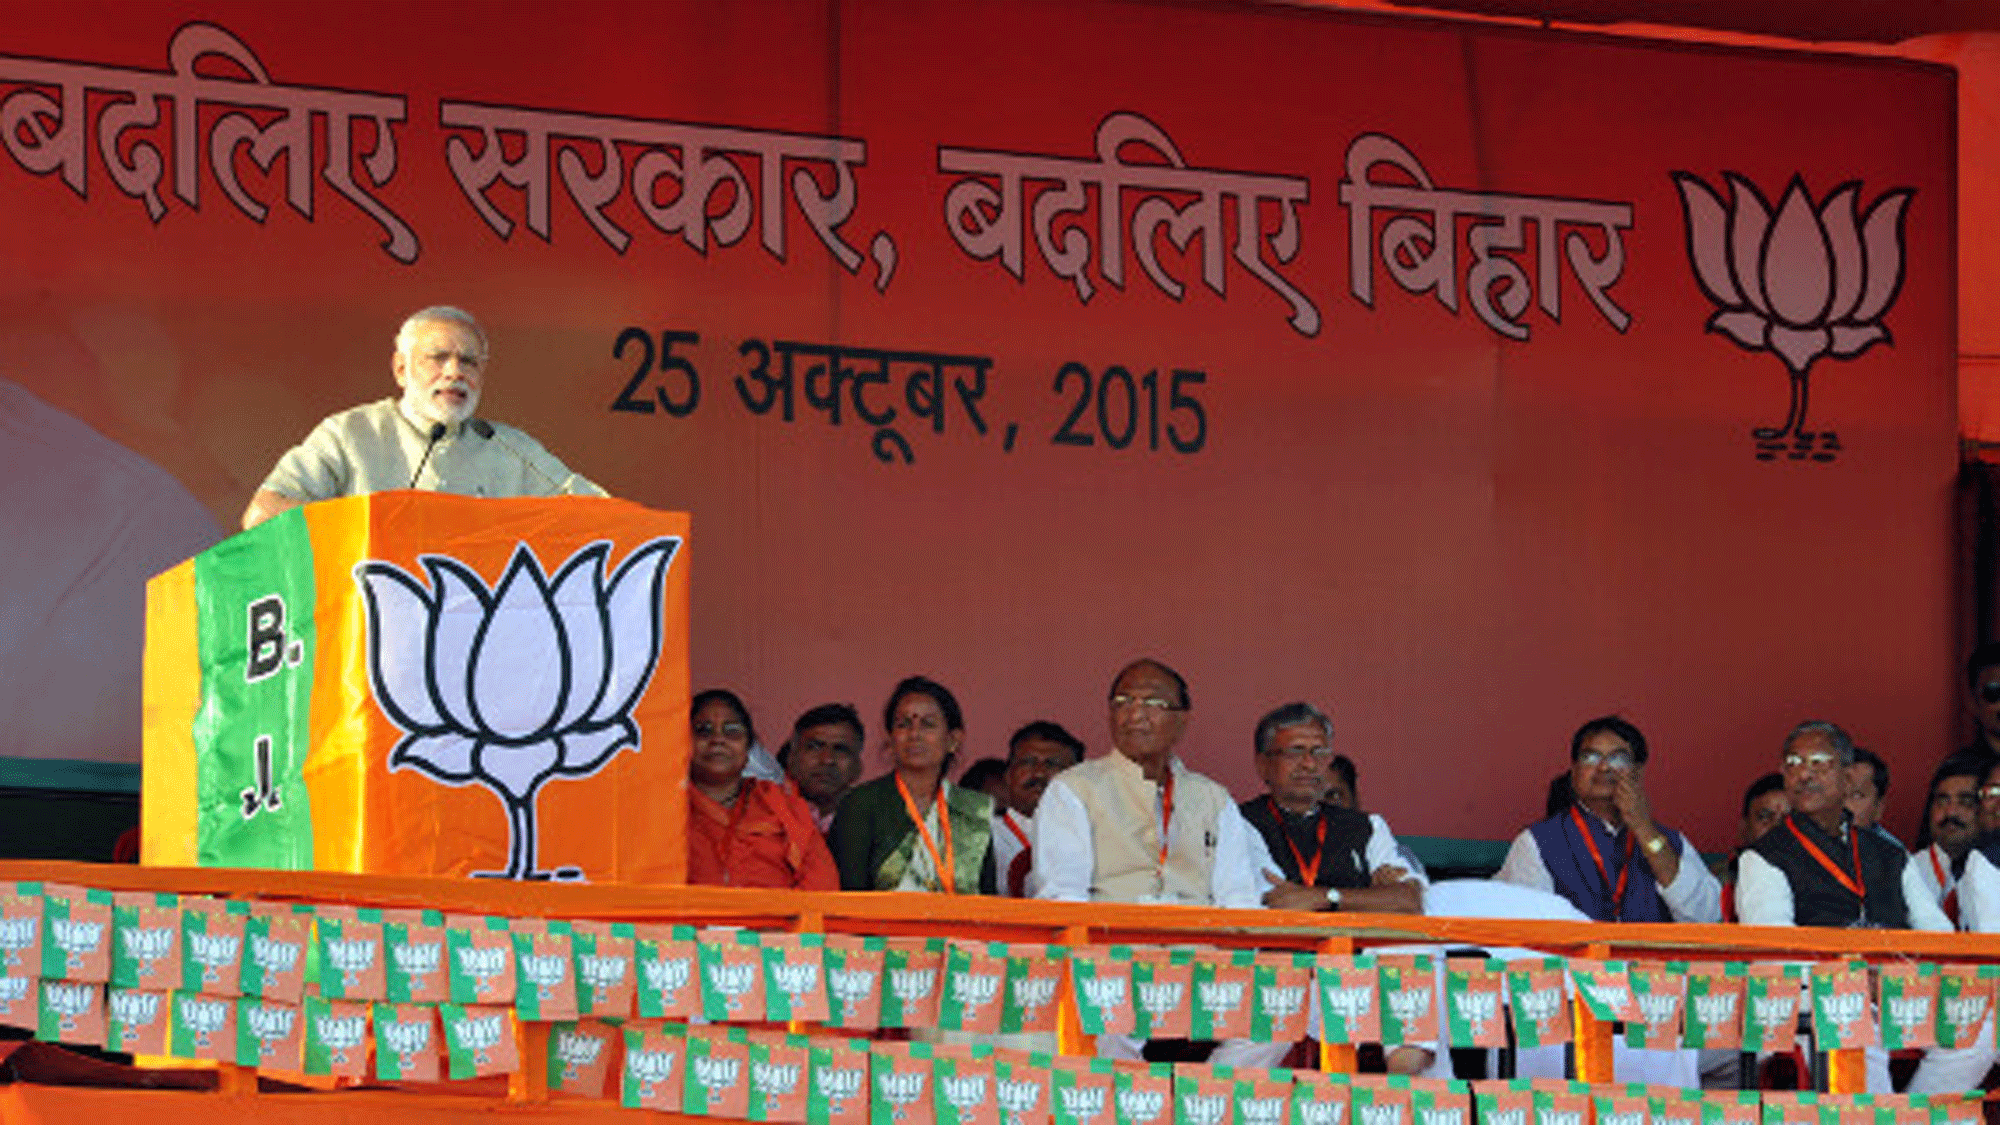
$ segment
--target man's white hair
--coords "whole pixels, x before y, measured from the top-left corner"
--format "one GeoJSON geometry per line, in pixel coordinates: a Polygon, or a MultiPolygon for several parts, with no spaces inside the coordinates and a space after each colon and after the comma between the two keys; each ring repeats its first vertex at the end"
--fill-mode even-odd
{"type": "Polygon", "coordinates": [[[446,322],[460,324],[470,329],[478,339],[482,360],[490,351],[486,334],[478,322],[470,313],[453,306],[437,305],[421,309],[409,315],[401,324],[395,338],[396,353],[408,357],[414,345],[417,326],[425,323],[446,322]]]}

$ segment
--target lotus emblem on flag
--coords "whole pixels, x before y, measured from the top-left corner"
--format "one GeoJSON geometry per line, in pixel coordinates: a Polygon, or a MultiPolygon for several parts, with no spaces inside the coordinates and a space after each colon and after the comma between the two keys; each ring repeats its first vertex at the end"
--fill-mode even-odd
{"type": "Polygon", "coordinates": [[[893,1106],[908,1106],[922,1097],[925,1091],[924,1074],[892,1071],[882,1074],[877,1083],[878,1090],[883,1100],[893,1106]]]}
{"type": "Polygon", "coordinates": [[[27,997],[30,985],[34,983],[35,978],[20,976],[18,977],[0,977],[0,1003],[9,1004],[23,1000],[27,997]]]}
{"type": "MultiPolygon", "coordinates": [[[[1294,1116],[1298,1125],[1341,1125],[1345,1107],[1340,1101],[1301,1100],[1294,1105],[1294,1116]]],[[[1485,1119],[1488,1125],[1526,1125],[1524,1111],[1514,1110],[1507,1114],[1492,1114],[1485,1119]]]]}
{"type": "Polygon", "coordinates": [[[642,734],[630,716],[653,676],[661,646],[664,578],[682,540],[663,536],[635,549],[606,581],[607,542],[592,543],[568,559],[550,579],[526,543],[518,545],[499,583],[490,591],[477,573],[451,557],[422,556],[430,587],[390,562],[366,561],[354,570],[367,606],[369,670],[376,703],[404,736],[390,752],[390,770],[413,768],[448,786],[483,785],[500,798],[509,816],[509,850],[505,870],[474,874],[517,879],[581,880],[580,868],[539,869],[535,806],[540,787],[555,777],[590,777],[626,746],[638,752],[642,734]]]}
{"type": "Polygon", "coordinates": [[[738,1084],[742,1064],[739,1059],[701,1056],[692,1059],[692,1067],[698,1084],[708,1089],[711,1093],[727,1090],[738,1084]]]}
{"type": "MultiPolygon", "coordinates": [[[[1465,1110],[1461,1107],[1425,1108],[1419,1110],[1419,1115],[1422,1125],[1463,1125],[1465,1110]]],[[[1610,1117],[1600,1120],[1600,1125],[1609,1125],[1610,1117]]],[[[1634,1125],[1628,1121],[1625,1125],[1634,1125]]]]}
{"type": "Polygon", "coordinates": [[[560,985],[567,978],[570,959],[559,954],[522,954],[517,961],[520,976],[526,981],[545,991],[560,985]]]}
{"type": "Polygon", "coordinates": [[[180,993],[177,997],[179,1001],[177,1012],[179,1024],[194,1034],[198,1042],[206,1043],[209,1036],[222,1028],[229,1013],[229,1006],[222,1002],[198,998],[180,993]]]}
{"type": "Polygon", "coordinates": [[[952,998],[956,1002],[967,1007],[979,1007],[991,1002],[998,994],[1000,978],[993,974],[953,973],[950,980],[952,998]]]}
{"type": "Polygon", "coordinates": [[[832,1102],[841,1102],[861,1094],[863,1074],[859,1068],[838,1068],[822,1067],[813,1072],[812,1085],[822,1099],[832,1102]]]}
{"type": "Polygon", "coordinates": [[[111,1019],[124,1024],[141,1026],[151,1024],[157,1017],[162,993],[117,990],[109,992],[108,1001],[111,1019]]]}
{"type": "Polygon", "coordinates": [[[1357,1111],[1363,1125],[1402,1125],[1403,1106],[1392,1104],[1374,1104],[1358,1106],[1357,1111]]]}
{"type": "Polygon", "coordinates": [[[781,1097],[788,1095],[797,1088],[804,1069],[797,1065],[753,1061],[751,1065],[751,1084],[761,1095],[781,1097]]]}
{"type": "Polygon", "coordinates": [[[691,962],[688,957],[646,961],[641,963],[649,989],[668,994],[678,993],[688,982],[691,975],[691,962]]]}
{"type": "Polygon", "coordinates": [[[250,939],[250,950],[252,959],[259,968],[269,973],[288,973],[296,966],[301,952],[301,942],[275,940],[262,935],[253,935],[250,939]]]}
{"type": "Polygon", "coordinates": [[[48,980],[43,987],[43,999],[48,1007],[66,1020],[82,1015],[90,1010],[96,994],[95,986],[80,984],[67,984],[48,980]]]}
{"type": "Polygon", "coordinates": [[[1033,1013],[1053,1002],[1058,984],[1055,977],[1032,977],[1028,978],[1017,978],[1010,982],[1015,1005],[1023,1011],[1024,1015],[1033,1013]]]}
{"type": "Polygon", "coordinates": [[[103,939],[105,926],[101,923],[76,921],[67,919],[51,919],[49,928],[55,944],[68,955],[75,956],[87,954],[96,948],[103,939]]]}
{"type": "Polygon", "coordinates": [[[984,1104],[986,1100],[987,1080],[983,1074],[962,1076],[940,1077],[938,1081],[939,1092],[943,1100],[961,1114],[965,1114],[984,1104]]]}
{"type": "Polygon", "coordinates": [[[1735,172],[1725,172],[1729,203],[1694,174],[1673,173],[1684,210],[1688,254],[1701,290],[1718,309],[1705,326],[1748,350],[1772,352],[1784,363],[1791,377],[1790,407],[1782,425],[1752,430],[1759,460],[1773,460],[1782,451],[1792,460],[1832,461],[1840,449],[1837,433],[1808,430],[1809,371],[1821,357],[1850,359],[1891,337],[1881,321],[1897,298],[1904,276],[1904,216],[1915,191],[1904,187],[1883,193],[1858,217],[1859,182],[1841,184],[1816,207],[1800,176],[1794,175],[1775,211],[1756,186],[1735,172]]]}
{"type": "Polygon", "coordinates": [[[425,1050],[429,1045],[431,1025],[428,1020],[414,1021],[384,1021],[378,1026],[382,1043],[393,1053],[400,1056],[409,1056],[425,1050]]]}
{"type": "Polygon", "coordinates": [[[323,942],[323,950],[329,964],[342,973],[352,975],[367,971],[375,961],[376,942],[368,939],[331,939],[323,942]]]}
{"type": "Polygon", "coordinates": [[[252,1036],[267,1043],[284,1040],[291,1035],[296,1019],[297,1009],[279,1005],[258,1004],[244,1007],[245,1022],[252,1036]]]}
{"type": "Polygon", "coordinates": [[[215,935],[190,933],[188,943],[189,957],[209,971],[203,975],[205,980],[214,980],[220,970],[236,963],[239,958],[240,946],[239,939],[233,935],[215,935]]]}
{"type": "Polygon", "coordinates": [[[607,1041],[600,1037],[571,1030],[558,1030],[554,1037],[554,1048],[558,1060],[565,1064],[576,1066],[592,1066],[597,1062],[607,1041]]]}
{"type": "Polygon", "coordinates": [[[1679,1009],[1680,997],[1672,993],[1648,993],[1637,996],[1637,1005],[1645,1022],[1656,1026],[1670,1021],[1679,1009]]]}
{"type": "Polygon", "coordinates": [[[1227,1097],[1220,1095],[1185,1095],[1180,1098],[1180,1112],[1176,1115],[1177,1121],[1187,1122],[1193,1125],[1218,1125],[1227,1115],[1230,1103],[1227,1097]]]}
{"type": "MultiPolygon", "coordinates": [[[[1706,1025],[1713,1026],[1733,1021],[1737,1015],[1738,997],[1734,992],[1693,997],[1692,1001],[1698,1020],[1706,1025]]],[[[1929,1006],[1927,1001],[1924,1005],[1925,1019],[1929,1016],[1929,1006]]]]}
{"type": "Polygon", "coordinates": [[[127,954],[134,959],[141,961],[152,961],[166,957],[171,951],[175,932],[165,927],[124,927],[118,930],[127,954]]]}
{"type": "Polygon", "coordinates": [[[1184,998],[1185,988],[1181,981],[1151,982],[1135,984],[1138,1006],[1155,1019],[1171,1014],[1179,1008],[1184,998]]]}
{"type": "Polygon", "coordinates": [[[34,917],[18,917],[0,918],[0,953],[5,953],[3,964],[15,965],[20,963],[20,955],[35,941],[39,927],[39,920],[34,917]]]}
{"type": "Polygon", "coordinates": [[[591,955],[580,955],[576,957],[579,980],[594,989],[602,990],[615,987],[625,979],[629,962],[626,958],[591,955]]]}
{"type": "Polygon", "coordinates": [[[482,985],[489,979],[496,978],[505,973],[508,951],[499,947],[487,946],[483,947],[462,947],[455,950],[460,972],[475,979],[482,985]]]}
{"type": "Polygon", "coordinates": [[[653,1086],[664,1083],[672,1074],[676,1058],[676,1051],[634,1050],[627,1053],[625,1057],[626,1072],[639,1082],[642,1096],[650,1096],[653,1086]]]}
{"type": "Polygon", "coordinates": [[[1431,987],[1403,989],[1388,993],[1384,997],[1391,1016],[1398,1021],[1409,1022],[1421,1019],[1431,1008],[1431,987]]]}
{"type": "Polygon", "coordinates": [[[1517,1014],[1524,1018],[1538,1023],[1552,1020],[1559,1015],[1563,999],[1562,991],[1554,987],[1524,991],[1515,995],[1515,1006],[1517,1014]]]}
{"type": "Polygon", "coordinates": [[[389,948],[392,960],[398,971],[406,975],[420,977],[437,972],[441,966],[442,944],[437,942],[393,943],[389,948]]]}
{"type": "Polygon", "coordinates": [[[1028,1114],[1040,1101],[1042,1083],[1035,1081],[1012,1080],[1003,1078],[996,1081],[996,1099],[1001,1110],[1010,1115],[1028,1114]]]}
{"type": "Polygon", "coordinates": [[[1065,1111],[1071,1116],[1078,1119],[1095,1118],[1103,1113],[1106,1099],[1106,1088],[1099,1086],[1080,1087],[1074,1086],[1059,1087],[1059,1095],[1065,1111]]]}
{"type": "Polygon", "coordinates": [[[1195,986],[1202,1007],[1217,1013],[1233,1011],[1243,1005],[1246,985],[1238,981],[1202,981],[1195,986]]]}
{"type": "Polygon", "coordinates": [[[1162,1092],[1155,1090],[1144,1090],[1127,1088],[1116,1091],[1115,1102],[1122,1117],[1129,1122],[1146,1122],[1160,1116],[1166,1107],[1166,1097],[1162,1092]]]}
{"type": "Polygon", "coordinates": [[[827,980],[833,998],[845,1004],[855,1004],[865,999],[875,991],[877,978],[875,972],[863,970],[829,969],[827,980]]]}
{"type": "MultiPolygon", "coordinates": [[[[1884,1006],[1893,1024],[1903,1028],[1914,1028],[1932,1021],[1932,1009],[1928,997],[1896,997],[1888,1000],[1884,1006]]],[[[1701,1001],[1697,1001],[1698,1009],[1701,1001]]]]}
{"type": "Polygon", "coordinates": [[[453,1022],[451,1027],[464,1049],[477,1051],[490,1049],[498,1045],[504,1026],[503,1016],[493,1014],[465,1018],[453,1022]]]}
{"type": "Polygon", "coordinates": [[[1276,1097],[1242,1099],[1238,1104],[1238,1117],[1239,1125],[1274,1125],[1283,1120],[1286,1107],[1286,1100],[1276,1097]]]}
{"type": "Polygon", "coordinates": [[[1274,1018],[1287,1018],[1305,1010],[1307,990],[1300,986],[1262,986],[1257,990],[1262,1007],[1274,1018]]]}
{"type": "Polygon", "coordinates": [[[319,1038],[329,1050],[337,1053],[358,1048],[365,1039],[367,1027],[366,1017],[358,1015],[348,1016],[321,1015],[313,1023],[319,1038]]]}

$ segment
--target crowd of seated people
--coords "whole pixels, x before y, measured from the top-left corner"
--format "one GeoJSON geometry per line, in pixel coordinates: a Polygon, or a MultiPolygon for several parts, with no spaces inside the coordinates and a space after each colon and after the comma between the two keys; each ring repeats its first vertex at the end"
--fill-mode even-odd
{"type": "MultiPolygon", "coordinates": [[[[801,716],[777,757],[778,779],[751,779],[755,731],[745,704],[729,691],[703,691],[692,703],[690,881],[795,888],[1003,895],[1075,901],[1190,904],[1303,911],[1425,912],[1454,912],[1383,818],[1358,808],[1355,762],[1335,752],[1329,716],[1304,701],[1275,706],[1255,723],[1249,748],[1264,791],[1242,802],[1175,754],[1195,703],[1184,676],[1150,657],[1118,670],[1107,696],[1109,753],[1092,758],[1079,737],[1049,720],[1029,721],[1010,737],[1007,758],[981,761],[949,780],[965,741],[965,715],[948,687],[919,675],[896,684],[881,714],[890,771],[860,782],[864,729],[852,706],[824,704],[801,716]]],[[[1968,660],[1965,686],[1981,735],[1936,766],[1914,852],[1880,823],[1891,780],[1888,765],[1832,721],[1802,721],[1782,739],[1776,769],[1755,778],[1744,793],[1737,846],[1711,866],[1691,839],[1655,818],[1644,777],[1651,750],[1642,731],[1625,717],[1604,716],[1582,723],[1570,739],[1568,769],[1551,783],[1545,818],[1519,832],[1490,886],[1527,916],[1623,921],[2000,931],[2000,644],[1983,646],[1968,660]]],[[[1975,1087],[1995,1060],[1991,1021],[1975,1046],[1925,1052],[1907,1088],[1916,1093],[1975,1087]]],[[[1272,1044],[1220,1043],[1213,1061],[1258,1065],[1272,1044]]],[[[1389,1069],[1416,1073],[1435,1063],[1433,1051],[1403,1047],[1389,1069]]],[[[1870,1088],[1889,1089],[1885,1055],[1870,1056],[1870,1088]]],[[[1145,1045],[1126,1040],[1099,1050],[1135,1056],[1145,1045]]],[[[1693,1051],[1674,1065],[1692,1081],[1693,1051]]]]}

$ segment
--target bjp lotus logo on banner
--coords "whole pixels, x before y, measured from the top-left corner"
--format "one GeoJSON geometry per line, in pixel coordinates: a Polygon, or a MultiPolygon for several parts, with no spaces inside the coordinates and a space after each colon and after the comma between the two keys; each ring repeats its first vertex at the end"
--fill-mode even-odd
{"type": "Polygon", "coordinates": [[[664,577],[681,544],[678,538],[661,537],[634,550],[608,579],[604,569],[610,543],[596,542],[574,553],[550,578],[526,543],[518,545],[500,581],[490,589],[476,572],[453,558],[431,555],[421,558],[430,586],[396,565],[371,559],[356,566],[355,577],[366,598],[369,673],[378,707],[404,735],[389,754],[390,770],[414,769],[447,786],[483,785],[501,801],[508,815],[509,843],[506,869],[474,874],[512,879],[581,879],[584,872],[572,866],[545,872],[537,866],[536,797],[551,779],[590,777],[622,749],[640,750],[641,733],[630,714],[649,684],[661,651],[664,577]]]}
{"type": "Polygon", "coordinates": [[[1815,205],[1800,176],[1795,174],[1775,210],[1756,186],[1735,172],[1725,172],[1729,202],[1690,172],[1672,174],[1683,204],[1689,257],[1701,290],[1718,309],[1705,326],[1748,350],[1771,352],[1787,367],[1791,384],[1790,404],[1783,424],[1753,429],[1758,459],[1833,461],[1840,449],[1837,432],[1808,429],[1810,368],[1820,358],[1851,359],[1892,337],[1882,321],[1899,294],[1904,276],[1904,217],[1915,190],[1902,187],[1879,195],[1858,217],[1859,182],[1844,183],[1815,205]]]}

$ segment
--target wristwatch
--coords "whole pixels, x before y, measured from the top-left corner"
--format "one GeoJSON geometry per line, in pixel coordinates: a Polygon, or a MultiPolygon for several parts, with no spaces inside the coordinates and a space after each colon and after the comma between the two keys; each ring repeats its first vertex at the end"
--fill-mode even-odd
{"type": "Polygon", "coordinates": [[[1331,909],[1335,910],[1339,910],[1342,899],[1342,895],[1340,889],[1335,887],[1330,887],[1326,889],[1326,897],[1331,909]]]}
{"type": "Polygon", "coordinates": [[[1665,849],[1668,845],[1667,838],[1663,835],[1658,835],[1644,844],[1644,850],[1649,855],[1656,855],[1665,849]]]}

